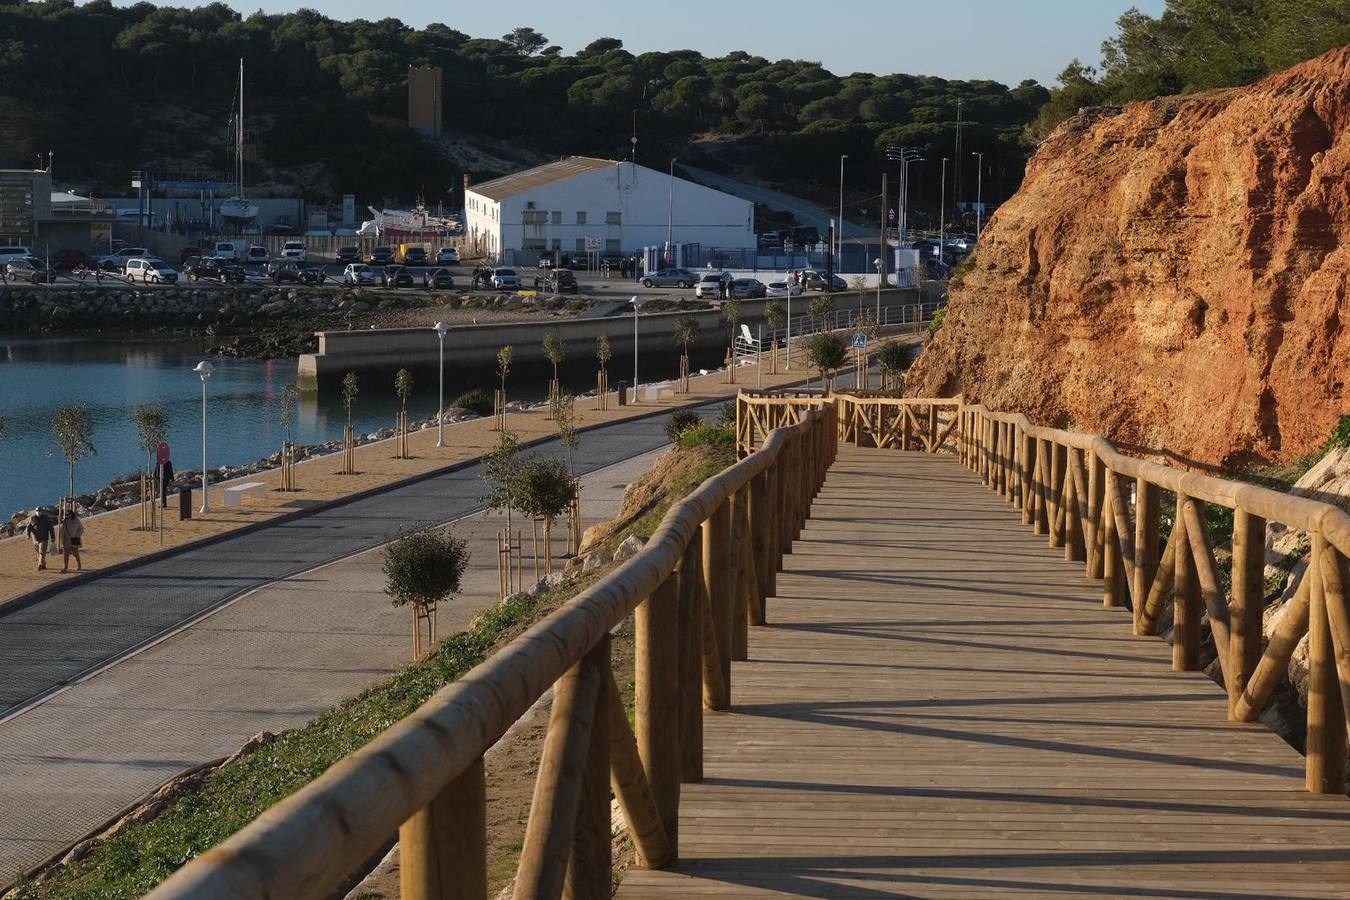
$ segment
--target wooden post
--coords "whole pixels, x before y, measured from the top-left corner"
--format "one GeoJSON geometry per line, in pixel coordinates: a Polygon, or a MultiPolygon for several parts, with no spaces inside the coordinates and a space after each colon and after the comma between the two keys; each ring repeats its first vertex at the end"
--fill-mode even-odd
{"type": "Polygon", "coordinates": [[[1330,549],[1321,533],[1314,533],[1312,552],[1306,577],[1312,579],[1309,596],[1306,785],[1308,792],[1323,794],[1337,794],[1343,791],[1346,744],[1346,720],[1340,697],[1340,686],[1334,662],[1334,649],[1321,561],[1330,549]]]}
{"type": "Polygon", "coordinates": [[[736,661],[748,660],[748,622],[752,603],[749,593],[753,577],[752,568],[754,560],[750,551],[749,528],[749,516],[750,491],[748,482],[733,495],[731,542],[733,557],[732,567],[731,660],[736,661]]]}
{"type": "Polygon", "coordinates": [[[1306,569],[1293,597],[1285,604],[1276,621],[1266,650],[1262,655],[1235,710],[1237,720],[1247,722],[1256,721],[1269,699],[1276,685],[1287,677],[1288,663],[1295,649],[1309,629],[1311,580],[1306,569]]]}
{"type": "Polygon", "coordinates": [[[674,847],[678,824],[680,768],[679,701],[679,637],[680,593],[678,576],[671,574],[660,587],[635,610],[634,627],[635,735],[639,756],[670,845],[674,847]]]}
{"type": "Polygon", "coordinates": [[[1045,535],[1049,533],[1049,474],[1050,470],[1049,453],[1049,441],[1037,438],[1035,442],[1034,459],[1035,471],[1033,481],[1033,499],[1034,509],[1032,520],[1034,534],[1045,535]]]}
{"type": "Polygon", "coordinates": [[[1055,548],[1063,547],[1065,542],[1065,517],[1063,513],[1066,501],[1065,494],[1067,463],[1067,455],[1066,448],[1053,441],[1051,445],[1049,495],[1051,499],[1051,510],[1048,546],[1055,548]]]}
{"type": "Polygon", "coordinates": [[[679,570],[678,667],[679,694],[678,727],[679,773],[682,782],[693,783],[701,781],[703,776],[702,757],[703,742],[702,731],[703,690],[702,685],[702,548],[697,536],[686,548],[682,557],[679,570]]]}
{"type": "Polygon", "coordinates": [[[1175,545],[1173,591],[1174,602],[1173,647],[1173,669],[1177,671],[1192,671],[1198,669],[1201,631],[1201,609],[1198,578],[1185,530],[1184,507],[1189,498],[1178,492],[1174,528],[1178,535],[1175,545]]]}
{"type": "Polygon", "coordinates": [[[1079,458],[1079,451],[1070,446],[1065,446],[1066,462],[1064,512],[1063,522],[1066,560],[1082,562],[1087,559],[1087,546],[1085,533],[1092,514],[1083,515],[1087,509],[1091,488],[1084,486],[1082,475],[1083,466],[1079,458]]]}
{"type": "Polygon", "coordinates": [[[766,622],[767,599],[771,594],[775,575],[771,557],[770,534],[771,513],[766,507],[766,499],[769,489],[771,468],[752,479],[750,486],[750,501],[748,531],[755,565],[757,591],[751,609],[751,624],[763,626],[766,622]]]}
{"type": "MultiPolygon", "coordinates": [[[[604,699],[602,685],[607,677],[602,666],[609,666],[607,637],[558,680],[534,792],[514,889],[516,900],[561,896],[566,882],[576,896],[594,896],[584,892],[588,882],[585,870],[589,855],[583,851],[593,842],[595,812],[593,795],[597,761],[592,751],[594,731],[607,732],[607,728],[596,728],[597,719],[608,721],[597,701],[604,699]],[[573,857],[577,848],[583,849],[578,877],[572,877],[573,857]]],[[[605,854],[609,848],[608,759],[603,770],[605,854]]],[[[606,865],[605,888],[607,892],[610,873],[606,865]]]]}
{"type": "MultiPolygon", "coordinates": [[[[1124,607],[1125,601],[1124,566],[1112,506],[1116,501],[1112,487],[1108,486],[1103,495],[1103,506],[1098,512],[1100,526],[1102,551],[1100,555],[1102,563],[1102,577],[1104,581],[1103,606],[1109,608],[1124,607]]],[[[1114,474],[1108,471],[1105,476],[1108,481],[1114,479],[1114,474]]]]}
{"type": "Polygon", "coordinates": [[[601,676],[596,698],[596,709],[592,718],[589,748],[580,777],[582,784],[563,896],[567,900],[610,900],[613,888],[610,790],[611,786],[611,744],[610,721],[612,674],[610,670],[610,637],[605,635],[583,661],[594,665],[601,676]]]}
{"type": "Polygon", "coordinates": [[[1134,576],[1133,634],[1142,636],[1146,633],[1143,628],[1145,602],[1158,569],[1159,517],[1159,492],[1155,485],[1141,477],[1136,479],[1135,563],[1134,576]]]}
{"type": "Polygon", "coordinates": [[[405,900],[486,900],[488,891],[486,829],[486,785],[483,761],[480,757],[441,791],[432,802],[403,824],[399,829],[401,897],[405,900]]]}
{"type": "Polygon", "coordinates": [[[1232,541],[1231,582],[1232,605],[1229,660],[1231,668],[1229,683],[1229,720],[1237,720],[1237,706],[1260,661],[1262,651],[1263,579],[1265,520],[1238,508],[1235,513],[1232,541]]]}
{"type": "MultiPolygon", "coordinates": [[[[663,868],[673,860],[673,851],[633,734],[630,728],[621,696],[611,670],[606,685],[611,764],[610,781],[611,789],[620,806],[641,865],[647,868],[663,868]]],[[[675,787],[678,792],[678,776],[675,787]]]]}
{"type": "Polygon", "coordinates": [[[1106,468],[1103,461],[1094,451],[1084,451],[1085,462],[1089,465],[1087,505],[1090,529],[1084,529],[1091,532],[1092,546],[1086,547],[1087,573],[1089,578],[1104,578],[1105,530],[1103,526],[1105,521],[1106,468]]]}
{"type": "Polygon", "coordinates": [[[730,500],[724,500],[702,526],[703,546],[703,575],[709,601],[708,608],[711,613],[711,632],[715,639],[722,678],[723,694],[714,708],[721,709],[730,704],[732,631],[734,608],[733,590],[734,586],[731,555],[731,517],[730,500]]]}

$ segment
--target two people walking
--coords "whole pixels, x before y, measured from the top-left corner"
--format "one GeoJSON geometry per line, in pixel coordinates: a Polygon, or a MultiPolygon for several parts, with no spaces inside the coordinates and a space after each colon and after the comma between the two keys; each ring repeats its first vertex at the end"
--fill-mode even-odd
{"type": "Polygon", "coordinates": [[[53,550],[52,544],[56,541],[63,556],[63,573],[68,572],[70,557],[74,555],[78,571],[82,569],[81,550],[84,526],[73,503],[68,505],[64,516],[57,523],[46,508],[39,508],[26,527],[26,532],[34,546],[38,562],[37,571],[47,570],[47,557],[53,550]]]}

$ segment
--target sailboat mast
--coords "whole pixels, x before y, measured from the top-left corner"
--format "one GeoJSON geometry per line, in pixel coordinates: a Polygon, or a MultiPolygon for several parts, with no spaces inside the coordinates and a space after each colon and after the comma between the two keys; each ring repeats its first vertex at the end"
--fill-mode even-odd
{"type": "Polygon", "coordinates": [[[239,66],[239,103],[237,125],[237,182],[240,199],[244,198],[243,177],[244,128],[243,124],[244,104],[243,92],[244,88],[244,60],[240,57],[239,66]]]}

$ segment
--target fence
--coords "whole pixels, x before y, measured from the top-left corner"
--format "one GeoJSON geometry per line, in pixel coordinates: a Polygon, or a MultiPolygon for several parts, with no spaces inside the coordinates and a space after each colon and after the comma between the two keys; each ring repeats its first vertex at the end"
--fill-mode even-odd
{"type": "Polygon", "coordinates": [[[730,705],[732,659],[745,659],[749,624],[761,624],[779,564],[798,535],[836,450],[838,429],[833,406],[826,404],[770,435],[759,450],[711,479],[670,510],[639,554],[373,740],[224,843],[185,867],[152,893],[153,898],[326,897],[398,832],[404,899],[487,896],[484,752],[553,685],[554,700],[516,881],[517,898],[574,897],[607,898],[611,895],[610,789],[613,784],[642,865],[664,867],[677,855],[680,783],[702,780],[702,711],[730,705]],[[630,730],[610,664],[609,632],[632,612],[635,617],[635,727],[630,730]]]}

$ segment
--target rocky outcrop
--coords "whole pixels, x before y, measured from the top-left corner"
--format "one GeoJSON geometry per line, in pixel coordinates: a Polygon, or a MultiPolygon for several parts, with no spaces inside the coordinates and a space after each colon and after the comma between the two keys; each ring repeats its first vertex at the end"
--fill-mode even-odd
{"type": "Polygon", "coordinates": [[[1164,449],[1180,463],[1224,466],[1298,458],[1320,446],[1350,402],[1346,379],[1350,363],[1350,133],[1350,51],[1347,46],[1247,87],[1127,105],[1122,110],[1083,112],[1059,128],[1031,159],[1022,188],[991,218],[973,260],[954,282],[944,324],[909,376],[911,395],[964,393],[1001,409],[1021,410],[1038,422],[1098,432],[1140,449],[1164,449]]]}

